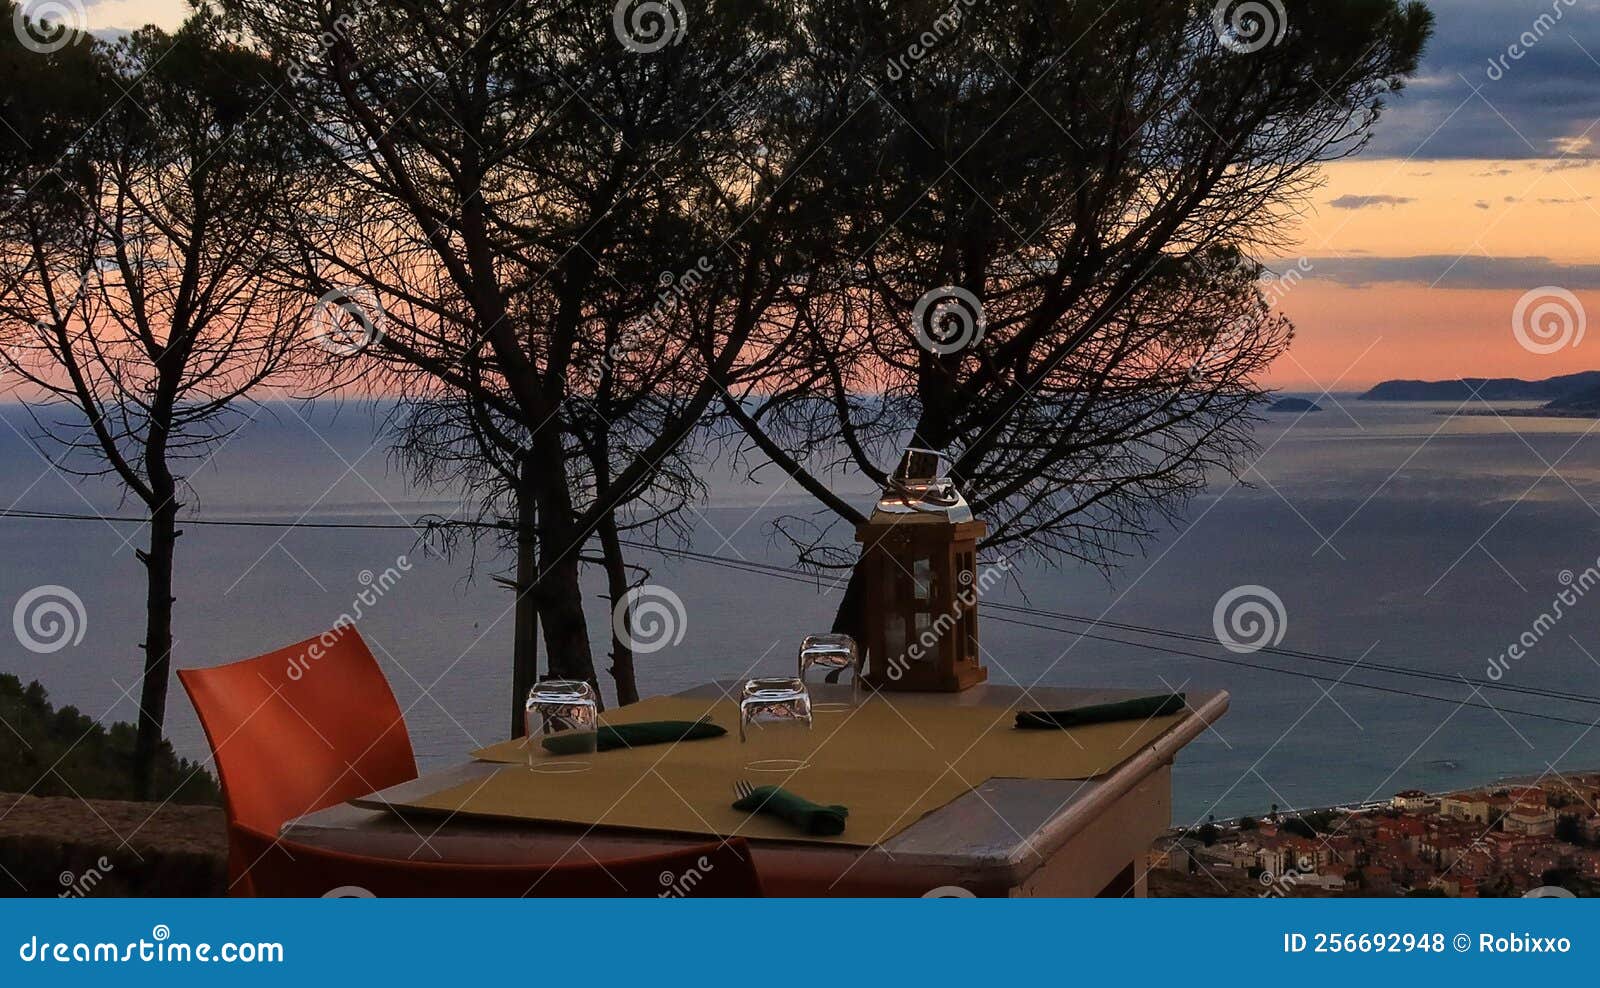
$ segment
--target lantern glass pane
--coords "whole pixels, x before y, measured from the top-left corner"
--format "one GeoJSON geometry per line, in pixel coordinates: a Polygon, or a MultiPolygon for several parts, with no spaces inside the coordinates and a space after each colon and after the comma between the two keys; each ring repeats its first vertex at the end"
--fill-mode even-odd
{"type": "Polygon", "coordinates": [[[927,557],[920,557],[914,560],[912,572],[914,583],[913,591],[915,599],[919,601],[928,601],[931,596],[931,587],[933,578],[931,560],[927,557]]]}
{"type": "Polygon", "coordinates": [[[906,626],[904,617],[898,613],[890,613],[885,616],[884,623],[884,646],[888,656],[902,656],[906,648],[906,626]]]}

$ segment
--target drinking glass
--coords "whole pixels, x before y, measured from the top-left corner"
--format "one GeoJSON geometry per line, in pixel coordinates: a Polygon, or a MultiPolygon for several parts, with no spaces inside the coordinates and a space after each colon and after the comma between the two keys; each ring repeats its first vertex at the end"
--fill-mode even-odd
{"type": "Polygon", "coordinates": [[[568,680],[547,680],[536,685],[530,690],[525,706],[525,724],[530,767],[537,771],[559,773],[586,771],[590,766],[590,757],[597,752],[598,706],[593,688],[587,682],[568,680]],[[547,739],[552,741],[552,750],[544,745],[547,739]]]}
{"type": "Polygon", "coordinates": [[[813,634],[804,638],[798,654],[799,677],[803,684],[807,680],[809,670],[816,668],[822,671],[824,683],[836,672],[842,677],[847,670],[850,676],[849,692],[844,700],[816,701],[812,705],[816,713],[833,713],[842,712],[858,706],[862,699],[861,664],[860,652],[854,639],[846,634],[813,634]]]}
{"type": "Polygon", "coordinates": [[[748,770],[766,772],[794,772],[806,767],[811,746],[812,708],[810,695],[801,679],[792,677],[750,679],[741,687],[739,703],[739,731],[748,770]]]}

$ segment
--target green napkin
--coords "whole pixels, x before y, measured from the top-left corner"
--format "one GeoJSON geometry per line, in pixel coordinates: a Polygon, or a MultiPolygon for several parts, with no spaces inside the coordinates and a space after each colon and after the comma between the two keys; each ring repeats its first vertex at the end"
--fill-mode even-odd
{"type": "MultiPolygon", "coordinates": [[[[596,733],[595,748],[600,751],[720,737],[728,733],[725,729],[704,719],[697,721],[668,721],[646,722],[600,727],[596,733]]],[[[563,733],[545,738],[542,742],[544,748],[556,755],[579,753],[588,749],[588,741],[586,737],[563,733]]]]}
{"type": "Polygon", "coordinates": [[[1158,695],[1054,711],[1022,711],[1016,715],[1016,727],[1020,729],[1047,729],[1068,728],[1085,725],[1137,719],[1142,720],[1175,713],[1186,707],[1186,695],[1182,693],[1158,695]]]}
{"type": "Polygon", "coordinates": [[[746,812],[759,812],[779,818],[811,835],[820,836],[836,836],[845,830],[848,809],[840,805],[819,805],[777,786],[756,787],[752,794],[733,803],[734,809],[746,812]]]}

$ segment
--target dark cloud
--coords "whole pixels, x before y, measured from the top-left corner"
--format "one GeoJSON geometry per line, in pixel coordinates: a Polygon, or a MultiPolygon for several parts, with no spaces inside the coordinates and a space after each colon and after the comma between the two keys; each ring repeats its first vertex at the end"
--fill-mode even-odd
{"type": "Polygon", "coordinates": [[[1437,25],[1416,79],[1391,101],[1367,154],[1387,157],[1512,159],[1557,156],[1565,151],[1575,157],[1600,156],[1600,127],[1592,133],[1595,143],[1571,144],[1600,117],[1600,22],[1593,0],[1426,0],[1437,25]]]}
{"type": "Polygon", "coordinates": [[[1387,194],[1365,195],[1347,194],[1329,201],[1329,205],[1339,209],[1360,209],[1383,206],[1394,206],[1414,202],[1414,198],[1387,194]]]}
{"type": "Polygon", "coordinates": [[[1514,257],[1492,258],[1480,256],[1425,255],[1405,257],[1328,257],[1271,261],[1266,265],[1271,271],[1286,272],[1298,267],[1304,280],[1322,280],[1349,287],[1362,287],[1379,283],[1417,283],[1444,289],[1506,289],[1525,290],[1546,285],[1555,285],[1571,290],[1600,290],[1600,264],[1563,264],[1544,257],[1514,257]]]}

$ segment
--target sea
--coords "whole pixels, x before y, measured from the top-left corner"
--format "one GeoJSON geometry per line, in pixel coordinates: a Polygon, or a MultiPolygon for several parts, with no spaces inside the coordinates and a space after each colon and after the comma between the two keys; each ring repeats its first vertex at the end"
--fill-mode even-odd
{"type": "MultiPolygon", "coordinates": [[[[1174,823],[1379,800],[1400,789],[1448,790],[1506,777],[1566,773],[1600,764],[1600,706],[1486,689],[1465,680],[1600,696],[1600,519],[1600,420],[1449,416],[1455,405],[1370,402],[1348,395],[1313,395],[1321,412],[1268,414],[1257,432],[1262,454],[1240,480],[1219,476],[1180,518],[1108,574],[1077,564],[1022,563],[983,600],[1192,635],[1187,641],[1101,627],[1025,617],[1040,628],[981,619],[981,637],[992,682],[1229,693],[1229,712],[1182,751],[1174,766],[1174,823]],[[1322,661],[1250,650],[1262,644],[1328,658],[1322,661]],[[1433,680],[1395,674],[1395,666],[1432,672],[1433,680]]],[[[189,525],[178,544],[175,665],[204,666],[245,658],[316,634],[353,609],[399,700],[422,768],[442,767],[507,734],[512,595],[492,579],[510,564],[489,543],[430,553],[413,529],[245,528],[189,525]]],[[[190,464],[189,517],[399,525],[462,510],[456,492],[412,486],[379,433],[382,404],[266,403],[208,459],[190,464]]],[[[105,721],[133,719],[143,622],[142,528],[120,521],[70,522],[0,517],[0,618],[12,618],[36,587],[66,587],[83,605],[71,639],[26,649],[27,627],[0,625],[0,670],[43,683],[53,700],[105,721]]],[[[840,589],[828,579],[803,584],[700,562],[635,552],[650,581],[682,601],[681,616],[660,648],[637,657],[643,694],[673,692],[708,680],[790,672],[801,637],[828,629],[840,589]]],[[[692,550],[768,565],[794,564],[775,528],[785,519],[818,519],[808,494],[775,472],[721,461],[706,467],[707,497],[688,512],[692,550]]],[[[0,509],[115,516],[139,514],[108,480],[64,473],[23,406],[0,404],[0,509]]],[[[206,745],[191,707],[175,682],[168,708],[168,734],[181,755],[205,757],[206,745]]],[[[610,613],[597,572],[586,586],[597,665],[608,651],[610,613]]],[[[866,508],[874,493],[860,477],[834,478],[840,494],[866,508]]]]}

